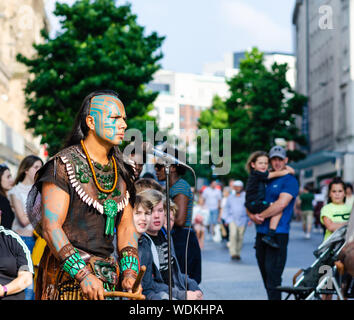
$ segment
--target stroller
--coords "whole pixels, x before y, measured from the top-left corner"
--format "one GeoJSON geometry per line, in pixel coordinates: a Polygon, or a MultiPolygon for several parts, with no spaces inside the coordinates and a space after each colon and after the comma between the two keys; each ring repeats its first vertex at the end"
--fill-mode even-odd
{"type": "MultiPolygon", "coordinates": [[[[294,295],[295,300],[321,300],[321,294],[336,294],[340,300],[344,299],[341,289],[343,276],[339,274],[335,262],[338,260],[338,256],[345,244],[345,236],[347,228],[346,224],[331,234],[314,252],[314,256],[317,258],[311,266],[305,270],[301,269],[293,276],[293,287],[279,286],[276,289],[289,294],[284,300],[288,300],[291,295],[294,295]],[[297,279],[301,274],[301,278],[297,279]]],[[[353,292],[350,292],[353,285],[353,279],[351,279],[351,283],[347,288],[347,297],[354,297],[353,292]]]]}

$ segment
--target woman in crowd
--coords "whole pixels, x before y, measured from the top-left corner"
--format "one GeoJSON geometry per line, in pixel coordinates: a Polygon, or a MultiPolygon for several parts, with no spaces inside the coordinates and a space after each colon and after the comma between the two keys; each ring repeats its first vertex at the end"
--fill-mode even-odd
{"type": "Polygon", "coordinates": [[[196,234],[200,248],[201,249],[205,248],[204,247],[205,231],[208,224],[209,214],[209,209],[205,206],[204,201],[204,199],[200,194],[198,198],[198,202],[195,206],[194,204],[193,213],[193,228],[196,233],[196,234]]]}
{"type": "Polygon", "coordinates": [[[1,225],[2,225],[7,229],[11,229],[14,218],[14,213],[11,207],[8,197],[8,193],[11,189],[13,186],[13,182],[14,184],[13,178],[9,169],[5,164],[1,164],[0,167],[0,209],[2,213],[2,220],[1,225]]]}
{"type": "Polygon", "coordinates": [[[34,182],[34,178],[37,171],[41,168],[43,164],[42,160],[38,157],[34,155],[29,155],[21,161],[15,181],[15,185],[9,193],[12,206],[14,209],[15,214],[15,218],[12,226],[12,230],[19,234],[30,250],[32,252],[35,243],[35,239],[33,235],[33,228],[28,218],[26,211],[26,203],[28,194],[31,189],[34,182]]]}
{"type": "MultiPolygon", "coordinates": [[[[185,272],[199,284],[201,281],[201,251],[199,246],[190,245],[192,242],[197,244],[198,240],[195,232],[191,227],[192,222],[193,200],[193,193],[191,187],[187,181],[182,178],[186,173],[186,168],[181,165],[176,165],[172,164],[170,168],[169,182],[170,186],[169,194],[172,201],[176,204],[178,209],[176,213],[174,228],[171,233],[175,246],[176,255],[182,272],[185,272]],[[186,259],[186,246],[187,248],[187,262],[186,259]]],[[[166,181],[166,176],[164,166],[157,162],[154,167],[157,178],[160,181],[166,181]]],[[[185,158],[185,153],[173,147],[167,147],[166,152],[172,156],[183,161],[185,158]]]]}
{"type": "MultiPolygon", "coordinates": [[[[228,246],[229,238],[229,227],[227,222],[226,221],[225,211],[224,208],[226,204],[227,198],[228,198],[230,194],[234,194],[233,185],[232,185],[231,186],[231,190],[230,187],[224,187],[223,192],[223,197],[221,201],[221,209],[219,215],[218,222],[222,223],[221,224],[222,230],[222,238],[227,244],[228,246]]],[[[234,180],[232,179],[231,178],[232,183],[233,184],[234,180]]]]}
{"type": "MultiPolygon", "coordinates": [[[[43,166],[42,160],[38,157],[34,155],[29,155],[21,161],[15,181],[15,185],[9,193],[12,206],[14,210],[15,216],[12,226],[12,230],[16,232],[22,239],[27,246],[30,252],[32,253],[36,240],[33,227],[31,224],[26,211],[27,196],[33,185],[36,172],[43,166]]],[[[32,287],[25,290],[26,300],[33,300],[34,298],[33,284],[32,287]]]]}

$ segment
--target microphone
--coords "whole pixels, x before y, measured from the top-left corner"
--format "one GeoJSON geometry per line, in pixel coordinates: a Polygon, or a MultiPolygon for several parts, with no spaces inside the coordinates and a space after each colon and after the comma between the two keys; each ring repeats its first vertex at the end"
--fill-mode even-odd
{"type": "MultiPolygon", "coordinates": [[[[148,142],[143,142],[142,147],[144,152],[154,155],[154,156],[159,158],[165,163],[169,164],[180,165],[190,168],[187,164],[175,157],[158,149],[152,145],[148,142]]],[[[161,145],[163,146],[166,144],[164,143],[161,145]]]]}

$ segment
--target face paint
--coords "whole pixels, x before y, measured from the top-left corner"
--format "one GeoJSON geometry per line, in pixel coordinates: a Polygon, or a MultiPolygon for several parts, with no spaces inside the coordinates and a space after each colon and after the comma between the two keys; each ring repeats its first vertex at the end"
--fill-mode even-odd
{"type": "Polygon", "coordinates": [[[98,136],[104,140],[108,141],[113,144],[119,144],[122,142],[124,135],[124,131],[127,127],[125,121],[126,116],[125,112],[124,107],[121,101],[114,96],[108,95],[99,95],[92,98],[91,103],[90,114],[94,119],[95,127],[95,131],[98,136]]]}
{"type": "Polygon", "coordinates": [[[44,208],[45,216],[50,222],[51,223],[56,223],[58,220],[58,215],[54,212],[51,211],[46,204],[44,204],[44,208]]]}
{"type": "Polygon", "coordinates": [[[63,248],[66,244],[70,243],[69,242],[68,239],[62,229],[56,228],[51,232],[52,242],[52,243],[57,251],[58,253],[62,247],[63,248]]]}
{"type": "Polygon", "coordinates": [[[137,234],[134,232],[132,236],[130,237],[130,241],[128,241],[128,246],[135,247],[137,247],[138,243],[138,239],[139,239],[137,234]]]}

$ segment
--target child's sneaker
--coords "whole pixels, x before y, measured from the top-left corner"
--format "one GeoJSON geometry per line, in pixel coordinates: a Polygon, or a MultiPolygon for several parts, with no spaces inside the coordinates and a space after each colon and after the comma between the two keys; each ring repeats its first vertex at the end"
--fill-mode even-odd
{"type": "Polygon", "coordinates": [[[262,239],[262,241],[269,245],[270,246],[276,249],[279,249],[279,245],[278,244],[273,237],[267,234],[268,235],[265,235],[262,239]]]}

